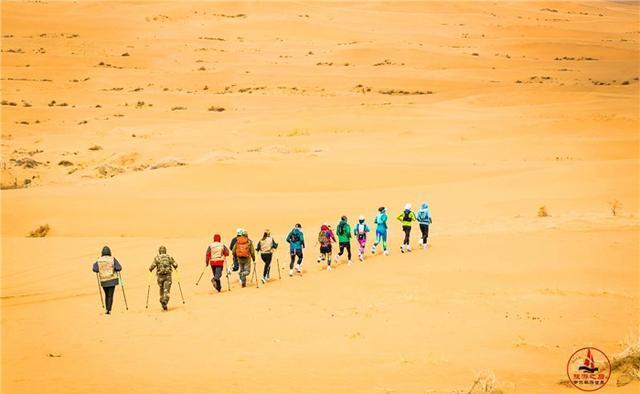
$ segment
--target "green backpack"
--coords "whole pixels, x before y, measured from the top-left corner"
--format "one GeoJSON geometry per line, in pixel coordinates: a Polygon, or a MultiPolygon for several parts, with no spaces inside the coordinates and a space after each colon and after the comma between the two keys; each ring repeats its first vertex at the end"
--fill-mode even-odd
{"type": "Polygon", "coordinates": [[[162,275],[171,274],[172,270],[172,261],[171,257],[165,254],[161,254],[156,258],[157,262],[157,271],[158,275],[162,275]]]}

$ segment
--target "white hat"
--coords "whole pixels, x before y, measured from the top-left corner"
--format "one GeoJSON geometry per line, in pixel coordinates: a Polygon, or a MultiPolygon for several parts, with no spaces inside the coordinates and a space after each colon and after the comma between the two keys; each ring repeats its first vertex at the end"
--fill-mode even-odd
{"type": "Polygon", "coordinates": [[[411,208],[411,203],[406,203],[405,208],[403,209],[407,210],[410,210],[411,208]]]}
{"type": "Polygon", "coordinates": [[[359,218],[359,220],[365,220],[365,216],[364,215],[360,215],[359,218]]]}

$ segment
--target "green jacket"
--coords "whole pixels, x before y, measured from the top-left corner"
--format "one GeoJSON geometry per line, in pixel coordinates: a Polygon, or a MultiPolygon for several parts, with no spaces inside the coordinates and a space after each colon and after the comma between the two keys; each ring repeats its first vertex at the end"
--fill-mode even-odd
{"type": "Polygon", "coordinates": [[[342,243],[346,243],[351,241],[350,240],[352,236],[351,230],[351,226],[345,221],[341,221],[336,229],[336,234],[338,237],[338,242],[342,243]],[[341,225],[343,225],[344,223],[344,231],[341,235],[338,231],[341,225]]]}
{"type": "Polygon", "coordinates": [[[404,211],[397,216],[397,220],[401,222],[403,227],[406,226],[411,227],[413,221],[416,221],[417,219],[414,213],[415,212],[410,211],[407,213],[408,217],[408,220],[404,220],[405,215],[406,211],[404,211]]]}

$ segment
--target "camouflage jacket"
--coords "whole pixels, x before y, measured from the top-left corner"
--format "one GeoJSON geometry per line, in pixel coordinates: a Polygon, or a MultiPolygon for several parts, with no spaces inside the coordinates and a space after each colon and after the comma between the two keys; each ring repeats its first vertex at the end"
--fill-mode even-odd
{"type": "Polygon", "coordinates": [[[158,275],[170,275],[173,269],[177,269],[178,266],[174,259],[170,255],[166,254],[158,254],[154,259],[149,269],[152,272],[155,268],[158,275]]]}

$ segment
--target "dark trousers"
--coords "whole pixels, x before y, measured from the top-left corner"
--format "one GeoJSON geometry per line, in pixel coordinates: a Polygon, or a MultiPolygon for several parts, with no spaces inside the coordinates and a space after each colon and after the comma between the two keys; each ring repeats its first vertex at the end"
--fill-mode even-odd
{"type": "Polygon", "coordinates": [[[211,266],[213,274],[213,277],[212,282],[214,286],[215,289],[219,291],[221,290],[221,283],[220,281],[223,269],[223,266],[211,266]]]}
{"type": "Polygon", "coordinates": [[[409,245],[410,241],[410,238],[411,226],[403,226],[402,228],[405,234],[404,240],[403,243],[405,245],[409,245]]]}
{"type": "Polygon", "coordinates": [[[426,244],[429,233],[429,225],[427,224],[420,224],[420,228],[422,236],[422,240],[423,244],[426,244]]]}
{"type": "Polygon", "coordinates": [[[263,278],[269,278],[270,274],[270,269],[272,258],[273,257],[272,253],[261,253],[261,259],[263,260],[264,264],[263,278]]]}
{"type": "Polygon", "coordinates": [[[234,256],[233,258],[233,262],[232,271],[235,272],[239,271],[239,263],[237,257],[234,256]]]}
{"type": "Polygon", "coordinates": [[[293,269],[295,260],[295,257],[298,256],[298,265],[302,264],[303,256],[303,254],[302,249],[296,249],[290,251],[291,258],[290,265],[290,269],[293,269]]]}
{"type": "Polygon", "coordinates": [[[348,259],[351,260],[352,256],[351,251],[350,242],[340,242],[339,245],[339,252],[338,256],[341,257],[344,251],[345,248],[347,251],[348,259]]]}
{"type": "Polygon", "coordinates": [[[114,294],[115,290],[115,286],[110,286],[108,287],[103,287],[103,288],[105,295],[105,303],[107,312],[110,312],[112,308],[114,294]]]}

